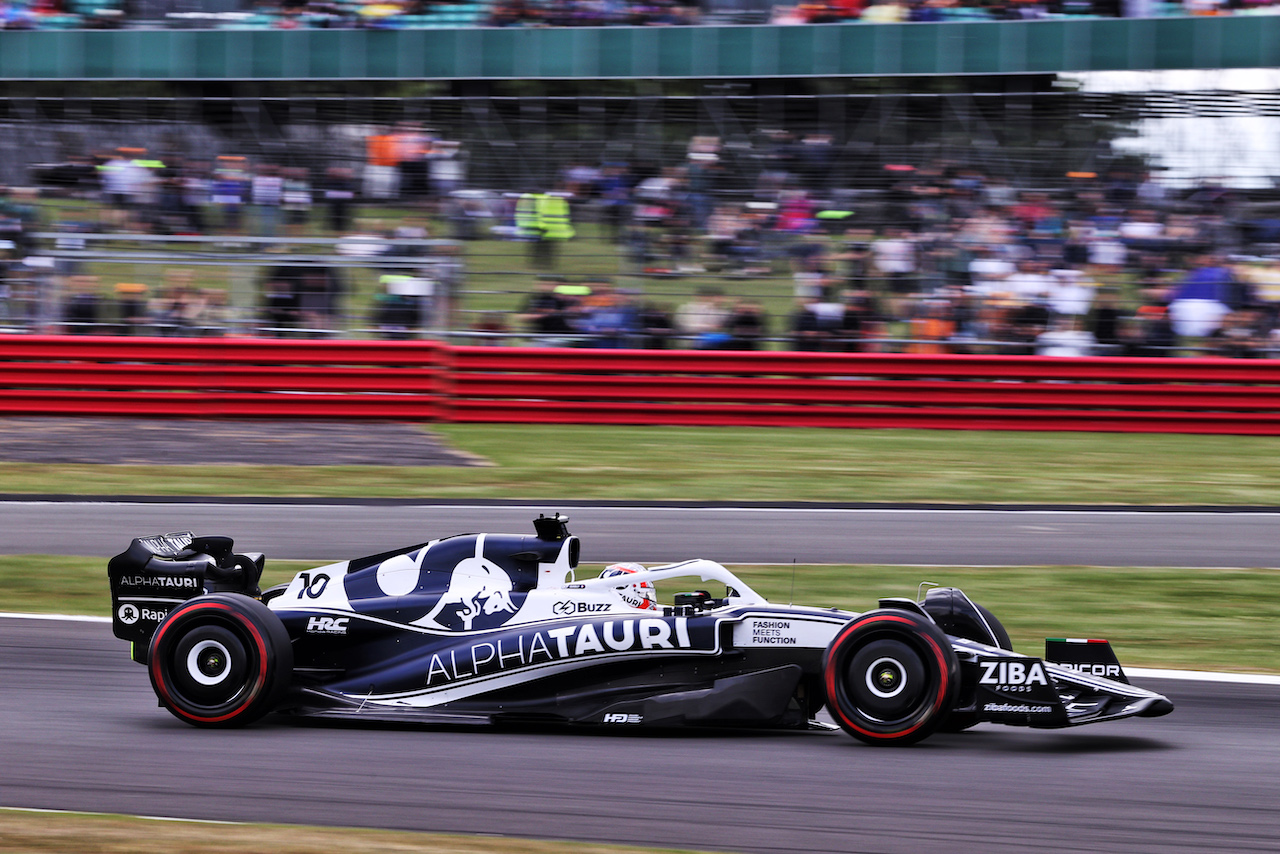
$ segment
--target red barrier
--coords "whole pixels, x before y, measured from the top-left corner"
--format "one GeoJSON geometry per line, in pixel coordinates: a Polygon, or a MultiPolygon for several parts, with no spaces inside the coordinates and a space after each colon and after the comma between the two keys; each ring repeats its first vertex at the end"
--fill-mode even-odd
{"type": "Polygon", "coordinates": [[[326,394],[244,394],[139,392],[135,393],[53,390],[4,392],[0,390],[0,414],[15,415],[143,416],[201,418],[235,418],[382,419],[416,421],[441,421],[441,410],[436,398],[416,395],[326,394]]]}
{"type": "Polygon", "coordinates": [[[434,342],[82,337],[78,336],[0,336],[0,413],[217,417],[363,418],[483,422],[947,428],[1280,434],[1280,360],[1057,358],[1046,357],[454,347],[434,342]]]}
{"type": "Polygon", "coordinates": [[[431,367],[439,364],[439,351],[445,346],[431,341],[395,341],[243,338],[204,338],[0,335],[0,361],[71,360],[103,361],[112,360],[139,362],[217,364],[347,364],[416,366],[431,367]]]}
{"type": "Polygon", "coordinates": [[[1060,430],[1280,434],[1280,362],[1215,359],[1113,358],[1063,359],[1029,356],[991,356],[671,351],[547,350],[513,351],[505,348],[456,347],[449,350],[449,420],[704,425],[1060,430]]]}
{"type": "Polygon", "coordinates": [[[0,414],[144,415],[186,417],[356,418],[439,420],[441,413],[441,345],[434,342],[355,341],[197,338],[130,338],[75,336],[0,336],[0,414]]]}
{"type": "Polygon", "coordinates": [[[324,392],[344,393],[359,392],[437,393],[440,382],[437,373],[396,367],[359,368],[346,366],[245,365],[211,366],[193,364],[163,365],[128,363],[92,364],[73,362],[33,365],[0,362],[0,383],[11,388],[79,388],[137,390],[209,390],[324,392]]]}
{"type": "Polygon", "coordinates": [[[1090,408],[1266,411],[1280,409],[1280,395],[1262,386],[1205,386],[1181,384],[1149,385],[1052,381],[1043,383],[972,381],[842,379],[758,377],[702,377],[586,376],[543,374],[454,374],[451,390],[455,401],[470,399],[652,402],[661,404],[683,402],[767,404],[877,404],[951,406],[1048,406],[1090,408]]]}

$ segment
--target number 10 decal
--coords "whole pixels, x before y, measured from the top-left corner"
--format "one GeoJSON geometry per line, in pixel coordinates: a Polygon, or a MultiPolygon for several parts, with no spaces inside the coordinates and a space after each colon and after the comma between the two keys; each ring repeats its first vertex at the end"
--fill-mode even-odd
{"type": "Polygon", "coordinates": [[[304,572],[299,575],[302,585],[297,598],[301,599],[305,596],[312,599],[317,599],[323,594],[331,577],[324,573],[318,573],[313,576],[311,572],[304,572]]]}

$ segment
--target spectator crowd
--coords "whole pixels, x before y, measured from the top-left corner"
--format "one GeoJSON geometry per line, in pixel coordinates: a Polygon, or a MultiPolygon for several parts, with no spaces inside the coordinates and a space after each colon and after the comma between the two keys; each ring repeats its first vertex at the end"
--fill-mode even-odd
{"type": "Polygon", "coordinates": [[[1175,192],[1151,176],[1116,168],[1108,174],[1074,173],[1067,185],[1051,189],[1020,188],[959,163],[888,164],[889,183],[882,192],[848,201],[827,184],[830,140],[817,135],[797,141],[782,134],[774,157],[748,198],[734,200],[718,187],[718,139],[694,138],[687,163],[644,178],[617,164],[607,168],[571,167],[565,176],[580,209],[594,208],[616,231],[633,273],[696,282],[715,277],[679,306],[661,305],[607,282],[544,281],[524,309],[525,330],[556,341],[575,335],[597,346],[682,346],[754,349],[769,341],[801,350],[841,351],[902,349],[914,352],[1169,355],[1194,351],[1235,357],[1268,355],[1280,339],[1276,318],[1280,311],[1280,221],[1234,191],[1211,185],[1175,192]],[[789,275],[794,308],[768,317],[746,282],[789,275]]]}
{"type": "MultiPolygon", "coordinates": [[[[350,326],[388,337],[452,333],[497,343],[518,340],[571,346],[728,349],[789,348],[814,351],[902,350],[921,353],[1016,353],[1168,356],[1194,352],[1236,357],[1270,356],[1280,337],[1280,221],[1264,203],[1224,186],[1172,189],[1153,176],[1116,166],[1104,174],[1074,173],[1052,187],[1021,187],[964,163],[883,164],[877,187],[858,190],[832,186],[836,147],[828,135],[768,132],[757,153],[764,165],[746,184],[716,137],[693,137],[679,165],[642,166],[622,161],[569,163],[552,189],[484,193],[466,188],[465,150],[409,125],[371,133],[363,165],[334,162],[314,169],[232,156],[168,162],[139,148],[122,148],[64,165],[59,189],[99,201],[97,230],[302,240],[304,235],[333,235],[338,254],[367,256],[379,286],[367,314],[350,326]],[[425,241],[433,230],[463,238],[499,236],[529,244],[527,274],[513,292],[529,294],[515,313],[467,308],[460,284],[465,261],[455,248],[443,246],[402,269],[387,266],[380,254],[397,241],[425,241]],[[555,244],[578,241],[573,223],[596,222],[598,251],[614,253],[623,267],[617,279],[562,270],[555,244]],[[411,212],[374,234],[353,233],[358,204],[396,205],[411,212]]],[[[67,331],[180,334],[338,330],[352,286],[338,267],[260,264],[256,305],[233,310],[224,292],[174,271],[158,287],[138,282],[103,283],[83,267],[67,268],[56,318],[67,331]]],[[[33,199],[0,193],[0,324],[21,324],[15,297],[21,259],[31,251],[33,199]]]]}

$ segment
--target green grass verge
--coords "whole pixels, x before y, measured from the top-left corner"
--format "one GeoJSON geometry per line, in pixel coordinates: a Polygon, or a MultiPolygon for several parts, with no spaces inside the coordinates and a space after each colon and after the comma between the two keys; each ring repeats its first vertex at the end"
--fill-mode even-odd
{"type": "Polygon", "coordinates": [[[43,813],[0,808],[0,851],[16,854],[189,854],[330,854],[338,850],[368,854],[561,854],[639,854],[667,849],[494,837],[262,824],[220,824],[162,821],[110,815],[69,813],[43,813]]]}
{"type": "MultiPolygon", "coordinates": [[[[1009,631],[1017,649],[1039,655],[1045,636],[1105,637],[1111,640],[1124,665],[1252,672],[1280,672],[1274,653],[1274,627],[1280,620],[1280,570],[1053,567],[954,568],[928,569],[886,566],[799,566],[737,567],[734,571],[768,600],[862,611],[875,607],[880,596],[915,596],[918,582],[931,581],[960,588],[993,611],[1009,631]]],[[[0,556],[0,611],[108,615],[110,606],[104,559],[45,556],[0,556]]],[[[277,583],[314,564],[269,561],[263,585],[277,583]]],[[[663,588],[660,595],[665,602],[673,591],[663,588]]],[[[583,572],[593,575],[601,567],[590,567],[583,572]]]]}
{"type": "Polygon", "coordinates": [[[968,431],[635,427],[447,424],[428,427],[454,447],[492,462],[485,467],[400,467],[390,458],[385,466],[95,465],[0,464],[0,493],[128,495],[388,497],[460,499],[474,498],[785,501],[908,501],[954,503],[1064,503],[1280,505],[1280,439],[1265,437],[968,431]]]}

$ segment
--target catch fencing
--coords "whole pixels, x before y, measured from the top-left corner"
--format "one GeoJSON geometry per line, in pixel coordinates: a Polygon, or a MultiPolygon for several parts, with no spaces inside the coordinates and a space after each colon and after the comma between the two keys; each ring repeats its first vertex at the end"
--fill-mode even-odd
{"type": "Polygon", "coordinates": [[[433,341],[193,339],[0,335],[0,415],[381,419],[454,422],[770,426],[1280,434],[1280,360],[1125,358],[1060,359],[1031,356],[624,350],[455,346],[433,341]]]}

